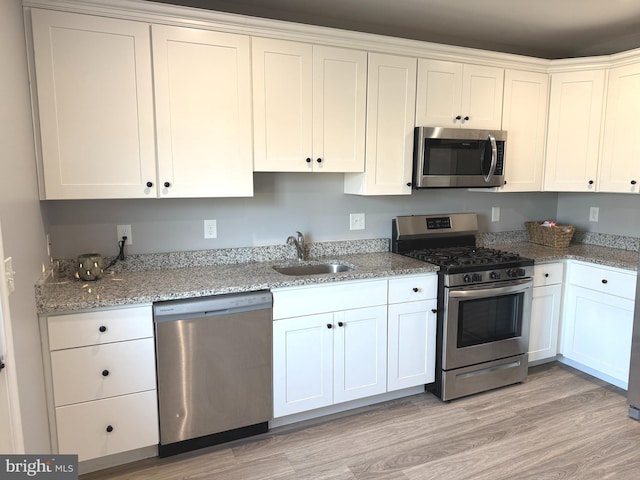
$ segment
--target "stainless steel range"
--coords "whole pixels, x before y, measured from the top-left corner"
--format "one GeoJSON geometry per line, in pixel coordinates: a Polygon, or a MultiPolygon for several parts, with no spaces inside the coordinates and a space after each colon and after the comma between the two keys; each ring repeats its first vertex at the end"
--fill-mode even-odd
{"type": "Polygon", "coordinates": [[[398,216],[392,220],[392,251],[438,265],[438,301],[436,355],[436,382],[426,387],[445,401],[522,381],[527,377],[528,361],[527,355],[531,312],[533,260],[512,253],[475,246],[478,223],[476,214],[451,214],[447,215],[434,215],[398,216]]]}

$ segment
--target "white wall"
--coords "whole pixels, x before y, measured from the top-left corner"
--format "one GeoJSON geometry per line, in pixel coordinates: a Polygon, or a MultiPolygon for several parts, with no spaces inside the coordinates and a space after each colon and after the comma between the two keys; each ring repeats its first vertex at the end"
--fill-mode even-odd
{"type": "Polygon", "coordinates": [[[40,341],[33,286],[47,257],[43,225],[38,200],[25,46],[22,8],[20,0],[0,0],[0,168],[2,185],[0,189],[0,218],[3,229],[4,254],[12,257],[16,288],[9,298],[20,400],[26,451],[32,453],[48,453],[50,449],[44,393],[44,385],[40,341]]]}
{"type": "Polygon", "coordinates": [[[480,231],[523,230],[525,220],[556,217],[557,193],[500,194],[485,192],[470,192],[464,189],[436,189],[415,191],[411,196],[367,197],[343,194],[343,174],[304,174],[261,173],[255,175],[255,197],[240,199],[162,199],[42,202],[52,242],[52,253],[55,258],[73,258],[83,253],[97,252],[106,255],[117,255],[116,224],[132,224],[133,245],[127,248],[127,253],[147,253],[263,245],[284,243],[287,237],[299,229],[311,241],[323,241],[370,238],[391,238],[391,219],[394,215],[475,212],[480,213],[480,231]],[[349,213],[366,213],[366,229],[362,231],[349,231],[349,213]],[[218,239],[204,240],[203,219],[216,219],[218,224],[218,239]],[[494,223],[490,222],[491,206],[501,207],[501,221],[494,223]]]}

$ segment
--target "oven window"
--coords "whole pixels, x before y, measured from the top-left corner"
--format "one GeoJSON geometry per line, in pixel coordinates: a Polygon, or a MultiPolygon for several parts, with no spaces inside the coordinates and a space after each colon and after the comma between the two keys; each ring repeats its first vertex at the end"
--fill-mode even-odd
{"type": "Polygon", "coordinates": [[[461,301],[459,305],[458,330],[457,347],[462,348],[521,336],[523,311],[524,293],[514,294],[461,301]]]}

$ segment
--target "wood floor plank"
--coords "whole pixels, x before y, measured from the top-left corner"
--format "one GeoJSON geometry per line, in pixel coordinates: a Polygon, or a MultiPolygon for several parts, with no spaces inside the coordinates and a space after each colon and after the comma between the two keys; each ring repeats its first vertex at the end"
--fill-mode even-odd
{"type": "Polygon", "coordinates": [[[81,480],[198,480],[205,479],[228,480],[487,480],[599,480],[603,479],[634,480],[640,478],[640,423],[627,417],[626,392],[561,364],[553,363],[532,368],[526,381],[520,384],[448,402],[442,402],[429,393],[414,396],[359,410],[353,413],[281,428],[255,438],[162,459],[151,459],[82,476],[81,480]]]}

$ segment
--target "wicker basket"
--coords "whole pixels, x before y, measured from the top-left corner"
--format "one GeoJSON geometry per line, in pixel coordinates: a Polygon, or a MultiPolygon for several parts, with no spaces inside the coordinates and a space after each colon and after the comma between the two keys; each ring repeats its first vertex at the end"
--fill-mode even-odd
{"type": "Polygon", "coordinates": [[[529,242],[557,248],[564,248],[568,247],[575,232],[576,227],[570,225],[542,226],[542,221],[533,221],[531,222],[525,222],[526,229],[529,237],[529,242]]]}

